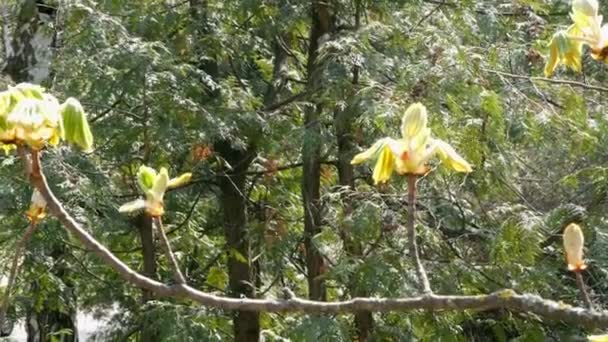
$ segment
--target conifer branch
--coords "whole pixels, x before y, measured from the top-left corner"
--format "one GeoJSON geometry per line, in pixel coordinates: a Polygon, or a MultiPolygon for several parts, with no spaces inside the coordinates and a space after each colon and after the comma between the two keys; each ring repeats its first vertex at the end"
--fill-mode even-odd
{"type": "Polygon", "coordinates": [[[608,88],[600,86],[591,85],[586,83],[576,81],[559,79],[555,79],[543,77],[538,77],[523,75],[509,73],[490,69],[483,69],[483,71],[494,74],[499,76],[511,78],[516,79],[522,79],[527,80],[531,82],[538,81],[548,83],[565,85],[569,85],[575,87],[602,92],[608,92],[608,88]]]}

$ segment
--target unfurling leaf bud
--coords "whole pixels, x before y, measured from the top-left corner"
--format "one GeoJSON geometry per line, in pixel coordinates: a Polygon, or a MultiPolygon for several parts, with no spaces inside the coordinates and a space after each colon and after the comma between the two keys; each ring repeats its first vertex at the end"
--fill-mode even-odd
{"type": "Polygon", "coordinates": [[[38,85],[27,83],[20,83],[15,86],[11,89],[16,90],[23,96],[26,98],[37,99],[42,100],[44,95],[44,88],[38,85]]]}
{"type": "Polygon", "coordinates": [[[191,180],[191,173],[186,173],[176,178],[170,179],[167,168],[162,167],[158,172],[152,168],[143,165],[138,168],[137,181],[139,186],[145,195],[145,201],[141,199],[127,203],[120,207],[119,212],[132,212],[144,208],[147,214],[153,217],[161,217],[164,213],[164,205],[163,200],[165,193],[168,188],[173,188],[185,184],[191,180]]]}
{"type": "Polygon", "coordinates": [[[168,186],[169,182],[169,178],[168,171],[165,167],[161,167],[161,168],[156,178],[153,186],[151,190],[153,195],[154,195],[157,199],[162,201],[164,194],[168,186]]]}
{"type": "Polygon", "coordinates": [[[420,103],[416,103],[409,106],[406,111],[402,119],[401,131],[404,138],[409,138],[414,137],[420,134],[427,126],[427,111],[425,106],[420,103]]]}
{"type": "Polygon", "coordinates": [[[143,192],[147,192],[147,191],[151,190],[154,185],[156,179],[157,173],[153,168],[141,165],[139,169],[137,175],[137,180],[140,187],[143,192]]]}
{"type": "Polygon", "coordinates": [[[145,208],[145,201],[142,199],[138,199],[124,204],[119,208],[119,212],[124,213],[130,213],[142,210],[146,209],[145,208]]]}
{"type": "Polygon", "coordinates": [[[26,215],[31,222],[35,223],[44,218],[46,215],[45,208],[46,210],[46,202],[41,193],[36,189],[35,189],[32,195],[30,208],[26,211],[26,215]]]}
{"type": "Polygon", "coordinates": [[[565,229],[563,233],[563,240],[564,248],[568,270],[578,272],[588,268],[583,259],[584,236],[581,228],[577,224],[571,223],[565,229]]]}
{"type": "Polygon", "coordinates": [[[596,16],[598,12],[598,4],[597,0],[574,0],[572,3],[572,8],[574,12],[578,12],[586,16],[596,16]]]}
{"type": "Polygon", "coordinates": [[[589,342],[608,342],[608,334],[603,334],[605,335],[591,335],[587,336],[589,342]]]}
{"type": "Polygon", "coordinates": [[[185,173],[179,176],[180,177],[173,178],[169,181],[168,188],[172,189],[173,188],[179,187],[189,183],[192,177],[192,173],[185,173]]]}
{"type": "Polygon", "coordinates": [[[93,141],[93,137],[84,111],[79,101],[73,98],[69,98],[61,107],[60,111],[63,119],[63,125],[65,137],[65,140],[80,147],[86,152],[92,151],[93,141]]]}

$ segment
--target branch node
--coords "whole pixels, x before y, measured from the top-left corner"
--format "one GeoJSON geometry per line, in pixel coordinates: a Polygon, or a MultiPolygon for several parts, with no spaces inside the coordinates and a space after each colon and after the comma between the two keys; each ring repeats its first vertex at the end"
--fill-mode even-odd
{"type": "Polygon", "coordinates": [[[285,287],[281,290],[283,290],[283,298],[287,300],[295,299],[296,297],[296,296],[292,290],[287,287],[285,287]]]}

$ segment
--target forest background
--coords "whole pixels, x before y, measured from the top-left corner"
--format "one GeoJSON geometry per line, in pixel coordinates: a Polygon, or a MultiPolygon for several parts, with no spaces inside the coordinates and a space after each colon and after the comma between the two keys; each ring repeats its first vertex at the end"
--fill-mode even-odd
{"type": "MultiPolygon", "coordinates": [[[[605,308],[608,289],[607,161],[606,66],[585,55],[581,74],[561,69],[551,78],[542,78],[548,43],[556,29],[569,25],[570,1],[530,0],[505,1],[365,0],[105,0],[101,1],[5,0],[0,4],[2,37],[0,90],[19,82],[40,83],[59,98],[77,97],[86,109],[95,137],[95,151],[86,154],[66,146],[45,152],[44,161],[49,182],[70,213],[125,263],[148,276],[171,282],[171,271],[145,214],[121,215],[117,208],[140,195],[135,176],[140,165],[169,168],[171,175],[193,172],[193,182],[166,194],[164,225],[179,263],[190,286],[217,295],[282,298],[287,287],[298,297],[331,301],[360,297],[410,297],[418,294],[418,280],[406,238],[407,181],[398,177],[384,185],[374,187],[370,165],[351,166],[351,158],[382,136],[398,136],[401,117],[408,106],[419,101],[427,107],[433,135],[452,144],[473,167],[471,174],[455,174],[440,166],[418,181],[417,216],[418,245],[433,291],[438,294],[481,295],[508,288],[583,307],[573,272],[566,271],[560,232],[572,221],[583,226],[589,268],[583,275],[595,310],[605,308]]],[[[174,341],[233,340],[301,341],[402,340],[453,341],[476,340],[560,340],[578,338],[598,331],[525,312],[508,310],[431,312],[417,311],[333,315],[235,312],[197,305],[188,300],[164,298],[129,285],[62,228],[57,219],[45,219],[30,242],[9,311],[10,319],[25,318],[30,338],[74,340],[76,310],[114,311],[113,324],[99,334],[108,340],[174,341]]],[[[6,266],[27,224],[25,216],[32,190],[15,155],[0,156],[0,256],[6,266]]],[[[600,11],[608,9],[608,1],[600,1],[600,11]]]]}

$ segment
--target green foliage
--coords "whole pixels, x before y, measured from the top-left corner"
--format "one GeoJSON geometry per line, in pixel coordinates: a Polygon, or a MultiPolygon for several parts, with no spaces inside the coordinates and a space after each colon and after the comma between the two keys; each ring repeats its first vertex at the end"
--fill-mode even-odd
{"type": "MultiPolygon", "coordinates": [[[[285,286],[304,298],[307,294],[306,264],[303,246],[301,147],[311,138],[322,151],[321,186],[322,232],[312,238],[325,260],[328,300],[348,299],[362,293],[376,298],[416,295],[416,276],[405,239],[406,183],[398,178],[381,187],[372,186],[370,167],[355,168],[355,190],[338,183],[337,161],[348,159],[383,136],[399,136],[399,122],[407,105],[419,101],[427,107],[433,136],[448,142],[474,167],[471,175],[454,174],[437,169],[419,180],[417,229],[422,258],[435,292],[443,294],[479,294],[507,288],[581,305],[574,277],[565,270],[560,235],[564,226],[575,221],[584,228],[589,271],[584,275],[597,308],[606,307],[608,227],[605,217],[608,196],[606,99],[601,91],[525,78],[543,74],[545,48],[555,28],[569,21],[566,3],[540,0],[506,1],[380,1],[334,0],[335,31],[323,39],[318,54],[320,86],[312,87],[307,63],[311,24],[309,2],[292,0],[202,1],[76,1],[51,3],[61,11],[57,23],[61,32],[52,63],[53,81],[49,91],[62,100],[72,97],[80,99],[95,135],[95,150],[88,155],[63,147],[43,152],[43,160],[51,185],[72,215],[130,266],[141,271],[143,262],[137,217],[118,214],[120,204],[142,197],[142,190],[153,188],[153,179],[137,171],[144,165],[165,166],[175,174],[192,171],[192,182],[169,193],[164,199],[164,225],[190,285],[220,295],[229,295],[228,260],[235,259],[260,270],[255,286],[260,297],[280,297],[285,286]],[[235,168],[212,147],[226,140],[235,149],[257,148],[242,192],[247,206],[247,238],[251,243],[250,259],[227,246],[218,196],[225,173],[235,168]],[[320,133],[306,136],[302,118],[317,104],[320,133]],[[337,132],[345,128],[353,145],[347,156],[339,154],[337,132]],[[340,114],[352,119],[348,127],[336,119],[340,114]]],[[[81,309],[116,309],[115,324],[108,328],[107,339],[138,338],[140,326],[148,326],[159,341],[212,341],[233,339],[231,313],[201,308],[187,301],[158,298],[142,307],[142,296],[50,220],[43,222],[32,242],[17,294],[17,316],[23,316],[28,304],[63,309],[65,289],[73,289],[81,309]],[[63,278],[52,272],[59,264],[70,270],[63,278]],[[38,283],[38,294],[30,296],[27,284],[38,283]],[[66,254],[55,259],[52,246],[59,246],[66,254]]],[[[475,340],[566,340],[578,338],[584,331],[524,314],[500,310],[489,312],[455,312],[436,314],[417,312],[375,314],[374,340],[466,341],[475,340]]],[[[324,316],[261,314],[262,335],[268,341],[353,341],[356,335],[352,316],[324,316]]],[[[0,159],[0,258],[7,261],[26,221],[23,215],[31,194],[15,155],[0,159]]],[[[605,85],[605,65],[585,59],[583,76],[559,69],[554,78],[605,85]]],[[[170,283],[172,276],[168,262],[158,252],[155,279],[170,283]]]]}

